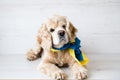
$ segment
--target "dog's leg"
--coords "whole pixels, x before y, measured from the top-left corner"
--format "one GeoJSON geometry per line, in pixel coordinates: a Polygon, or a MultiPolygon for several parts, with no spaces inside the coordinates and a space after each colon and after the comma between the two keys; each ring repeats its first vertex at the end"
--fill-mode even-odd
{"type": "Polygon", "coordinates": [[[42,62],[42,63],[39,64],[38,69],[39,70],[41,70],[39,71],[47,75],[52,77],[56,80],[65,80],[66,78],[66,74],[59,68],[55,65],[56,64],[42,62]]]}
{"type": "Polygon", "coordinates": [[[74,62],[70,67],[73,73],[74,77],[78,80],[83,80],[87,78],[87,69],[82,66],[83,65],[76,63],[78,62],[74,62]]]}
{"type": "Polygon", "coordinates": [[[37,59],[42,56],[41,55],[41,54],[43,50],[41,46],[38,44],[37,44],[35,49],[30,49],[27,53],[26,55],[28,60],[32,61],[37,59]]]}

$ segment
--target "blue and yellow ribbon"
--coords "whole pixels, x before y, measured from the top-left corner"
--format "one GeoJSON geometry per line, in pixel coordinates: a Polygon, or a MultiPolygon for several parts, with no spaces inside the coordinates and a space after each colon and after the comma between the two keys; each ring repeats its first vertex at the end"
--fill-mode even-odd
{"type": "Polygon", "coordinates": [[[59,51],[68,49],[68,50],[70,54],[79,64],[86,65],[88,62],[89,61],[87,57],[84,53],[84,52],[79,49],[81,46],[80,45],[80,41],[76,36],[75,40],[74,40],[70,42],[69,42],[63,46],[64,47],[58,48],[53,47],[52,46],[51,51],[55,52],[59,52],[59,51]]]}

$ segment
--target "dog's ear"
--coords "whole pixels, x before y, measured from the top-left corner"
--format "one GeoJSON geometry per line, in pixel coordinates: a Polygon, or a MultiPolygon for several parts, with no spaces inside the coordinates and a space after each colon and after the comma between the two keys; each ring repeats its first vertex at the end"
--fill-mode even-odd
{"type": "Polygon", "coordinates": [[[52,46],[52,42],[51,35],[47,29],[46,24],[45,26],[45,22],[44,25],[43,23],[38,32],[37,39],[38,43],[40,44],[42,48],[46,50],[50,50],[51,46],[52,46]]]}
{"type": "Polygon", "coordinates": [[[72,40],[76,37],[76,35],[77,29],[75,27],[68,19],[66,16],[67,27],[67,31],[69,35],[71,41],[72,40]]]}
{"type": "Polygon", "coordinates": [[[76,36],[77,29],[75,28],[71,22],[69,22],[69,30],[72,38],[76,36]]]}

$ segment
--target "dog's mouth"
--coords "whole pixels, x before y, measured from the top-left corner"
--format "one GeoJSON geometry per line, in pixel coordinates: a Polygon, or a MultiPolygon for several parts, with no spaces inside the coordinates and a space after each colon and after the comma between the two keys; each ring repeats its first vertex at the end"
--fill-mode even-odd
{"type": "Polygon", "coordinates": [[[59,37],[59,43],[63,41],[66,42],[66,40],[65,36],[61,36],[63,37],[59,37]]]}
{"type": "MultiPolygon", "coordinates": [[[[69,37],[67,33],[65,31],[63,35],[63,33],[57,34],[56,39],[57,40],[56,42],[54,38],[54,40],[52,46],[58,48],[59,48],[63,46],[69,42],[69,37]]],[[[54,37],[55,39],[55,36],[54,37]]]]}
{"type": "Polygon", "coordinates": [[[58,45],[54,45],[54,47],[58,48],[62,47],[70,41],[67,39],[67,36],[59,36],[59,44],[58,45]]]}

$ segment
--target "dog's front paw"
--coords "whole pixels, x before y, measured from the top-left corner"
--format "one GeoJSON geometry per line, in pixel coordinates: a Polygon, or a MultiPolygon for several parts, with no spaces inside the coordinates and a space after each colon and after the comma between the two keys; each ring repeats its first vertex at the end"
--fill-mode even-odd
{"type": "Polygon", "coordinates": [[[66,74],[62,71],[56,71],[52,73],[52,77],[56,80],[65,80],[66,78],[66,74]]]}
{"type": "Polygon", "coordinates": [[[37,59],[37,55],[34,53],[32,49],[28,51],[26,55],[28,60],[31,61],[36,60],[37,59]]]}
{"type": "Polygon", "coordinates": [[[86,79],[88,75],[87,74],[87,69],[86,69],[83,67],[82,67],[77,71],[75,72],[75,76],[77,80],[82,80],[86,79]]]}

